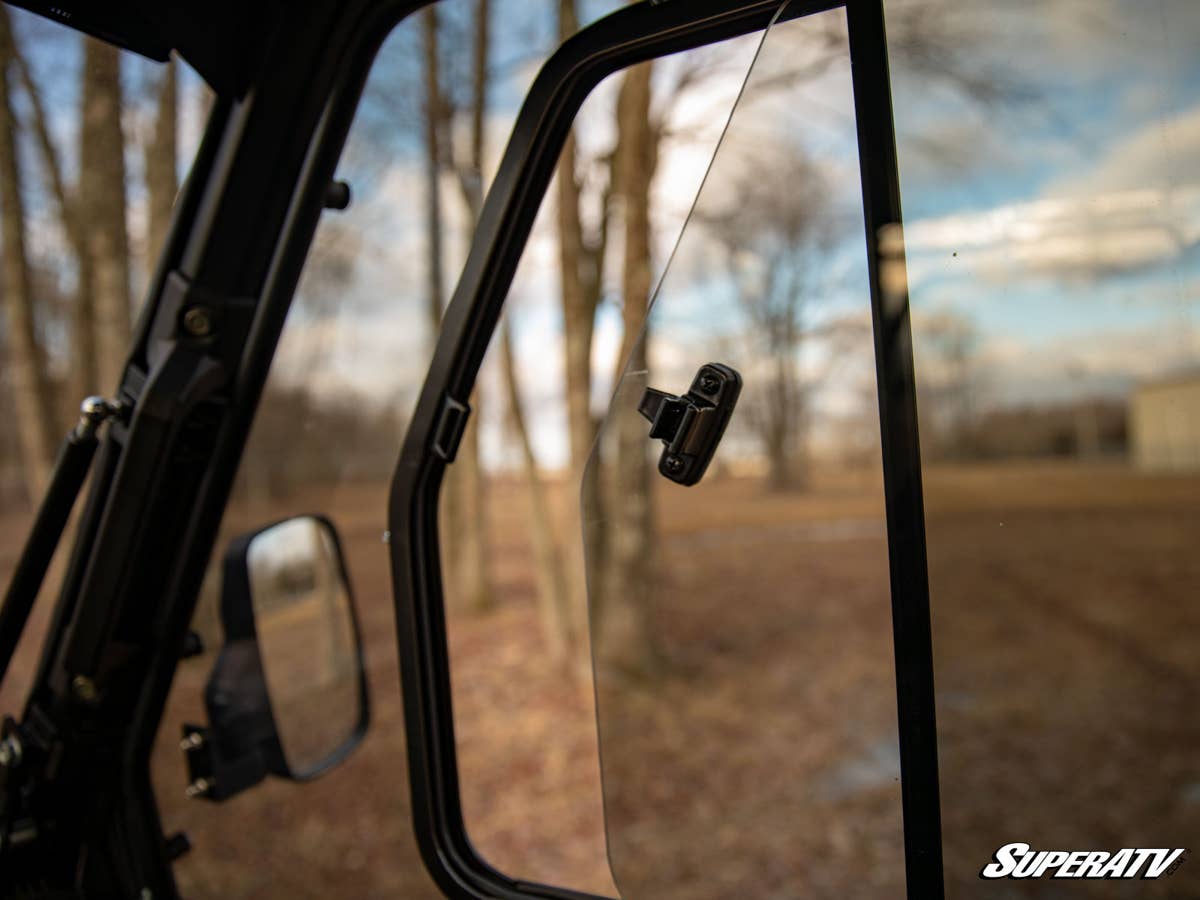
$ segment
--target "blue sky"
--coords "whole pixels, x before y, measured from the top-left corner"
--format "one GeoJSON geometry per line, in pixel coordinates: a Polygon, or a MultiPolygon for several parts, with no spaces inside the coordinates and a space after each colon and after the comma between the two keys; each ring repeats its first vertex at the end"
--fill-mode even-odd
{"type": "Polygon", "coordinates": [[[996,403],[1033,403],[1082,394],[1123,394],[1140,381],[1196,364],[1200,281],[1200,52],[1200,6],[1183,2],[1044,4],[1039,18],[980,10],[999,34],[983,61],[1013,69],[1027,97],[982,108],[950,99],[898,71],[894,88],[914,308],[919,332],[921,311],[950,309],[969,318],[981,336],[987,392],[996,403]],[[960,165],[933,167],[923,160],[917,133],[956,135],[960,165]]]}

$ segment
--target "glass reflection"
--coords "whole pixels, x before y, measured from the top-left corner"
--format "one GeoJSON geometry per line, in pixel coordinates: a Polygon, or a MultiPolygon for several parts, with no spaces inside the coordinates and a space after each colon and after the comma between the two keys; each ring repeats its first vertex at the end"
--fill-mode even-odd
{"type": "MultiPolygon", "coordinates": [[[[904,893],[897,726],[879,445],[858,165],[844,12],[838,11],[776,24],[765,38],[641,332],[625,350],[626,362],[586,474],[584,527],[608,836],[613,875],[623,898],[894,897],[904,893]],[[702,482],[682,488],[657,472],[661,446],[638,408],[648,387],[680,395],[711,361],[740,372],[743,389],[727,431],[702,482]]],[[[621,281],[626,324],[631,304],[646,301],[634,276],[621,281]]],[[[639,222],[628,215],[621,226],[627,241],[639,222]]]]}
{"type": "Polygon", "coordinates": [[[351,739],[360,722],[362,707],[351,601],[332,536],[320,521],[307,516],[285,521],[254,536],[247,551],[251,595],[260,654],[276,728],[289,768],[298,775],[310,774],[351,739]]]}

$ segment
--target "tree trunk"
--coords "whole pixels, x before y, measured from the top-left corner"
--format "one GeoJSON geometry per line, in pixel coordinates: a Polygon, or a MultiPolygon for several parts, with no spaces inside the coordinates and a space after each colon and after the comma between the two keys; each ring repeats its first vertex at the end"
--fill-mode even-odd
{"type": "Polygon", "coordinates": [[[49,121],[40,90],[20,49],[14,45],[12,49],[23,87],[30,103],[35,137],[49,189],[54,198],[62,227],[73,256],[76,270],[76,286],[71,315],[71,365],[67,379],[69,400],[74,404],[98,390],[97,382],[91,271],[87,240],[78,193],[70,191],[65,179],[61,159],[50,132],[49,121]]]}
{"type": "MultiPolygon", "coordinates": [[[[461,164],[453,158],[453,145],[449,132],[453,115],[441,86],[438,20],[433,6],[424,10],[423,33],[426,94],[425,113],[425,152],[427,192],[427,228],[429,235],[429,315],[434,343],[440,326],[445,288],[443,278],[444,254],[440,176],[444,170],[457,178],[468,213],[466,228],[469,241],[483,201],[482,166],[486,117],[486,71],[488,55],[488,1],[481,0],[474,49],[472,92],[473,99],[471,152],[468,160],[461,164]]],[[[485,488],[479,458],[478,424],[480,417],[477,391],[470,399],[473,411],[462,439],[455,462],[442,488],[447,575],[451,595],[465,608],[480,612],[492,603],[487,561],[485,488]]]]}
{"type": "Polygon", "coordinates": [[[563,660],[570,645],[571,632],[566,577],[554,536],[550,512],[523,410],[510,330],[506,322],[500,328],[503,370],[512,425],[520,443],[524,468],[528,483],[531,521],[531,532],[537,577],[540,618],[550,654],[556,660],[563,660]]]}
{"type": "Polygon", "coordinates": [[[455,462],[455,474],[451,482],[452,489],[456,486],[458,493],[457,504],[460,515],[455,533],[459,550],[455,558],[457,594],[466,609],[479,613],[489,610],[494,602],[488,573],[486,488],[480,460],[479,425],[481,418],[480,392],[476,389],[471,396],[472,413],[463,435],[455,462]]]}
{"type": "Polygon", "coordinates": [[[764,442],[767,452],[768,463],[767,486],[769,491],[785,491],[795,486],[794,478],[795,418],[797,411],[794,406],[794,395],[798,393],[795,376],[787,360],[792,348],[785,343],[783,349],[775,348],[775,374],[766,398],[767,407],[764,428],[764,442]]]}
{"type": "Polygon", "coordinates": [[[113,390],[120,375],[127,355],[131,329],[129,244],[126,222],[126,176],[121,116],[123,111],[120,50],[89,37],[85,41],[83,76],[80,167],[80,205],[90,259],[97,375],[100,390],[113,390]]]}
{"type": "MultiPolygon", "coordinates": [[[[455,463],[461,517],[456,535],[461,545],[461,553],[457,561],[459,593],[468,609],[478,612],[487,611],[494,603],[488,563],[486,484],[481,465],[479,437],[482,408],[482,393],[476,388],[471,397],[472,414],[467,424],[455,463]]],[[[470,246],[482,208],[484,195],[483,172],[487,107],[487,81],[490,39],[490,0],[477,0],[472,60],[470,155],[462,165],[452,164],[457,176],[468,215],[465,224],[465,246],[470,246]]],[[[444,147],[451,147],[448,116],[441,121],[448,132],[442,136],[444,147]]]]}
{"type": "MultiPolygon", "coordinates": [[[[430,338],[430,356],[437,342],[446,298],[444,272],[443,216],[440,177],[442,167],[441,152],[441,133],[444,103],[440,80],[438,20],[437,9],[431,5],[422,12],[423,57],[425,94],[423,107],[424,123],[425,228],[426,236],[427,322],[430,338]]],[[[461,558],[462,506],[460,484],[452,471],[443,484],[443,499],[441,507],[443,541],[448,591],[458,593],[457,575],[461,558]]]]}
{"type": "Polygon", "coordinates": [[[442,217],[440,183],[439,125],[442,104],[440,84],[438,54],[437,14],[435,7],[429,6],[422,12],[423,26],[424,73],[426,94],[424,106],[424,140],[426,193],[425,224],[428,237],[427,250],[427,314],[431,337],[431,345],[436,343],[445,301],[444,272],[444,253],[442,239],[442,217]]]}
{"type": "MultiPolygon", "coordinates": [[[[577,485],[596,434],[590,410],[591,378],[591,353],[597,296],[588,296],[584,277],[585,255],[584,229],[580,212],[580,188],[577,176],[577,147],[573,129],[567,136],[557,167],[557,216],[562,306],[566,362],[566,389],[568,432],[572,469],[577,485]]],[[[560,0],[559,17],[559,38],[564,41],[579,28],[574,0],[560,0]]]]}
{"type": "Polygon", "coordinates": [[[570,504],[568,508],[569,524],[566,554],[569,576],[569,607],[571,614],[565,623],[572,641],[585,630],[588,610],[587,572],[589,565],[597,592],[601,590],[598,580],[604,568],[603,560],[605,543],[603,529],[583,529],[584,518],[597,519],[603,517],[603,501],[598,461],[589,470],[588,463],[597,427],[591,413],[591,357],[598,290],[589,298],[582,275],[585,262],[583,227],[580,216],[580,191],[576,174],[576,142],[573,130],[567,137],[557,168],[557,222],[559,243],[560,289],[565,354],[564,358],[569,457],[567,471],[570,504]]]}
{"type": "Polygon", "coordinates": [[[51,135],[49,120],[40,89],[20,48],[13,43],[12,48],[14,62],[31,109],[33,130],[48,188],[54,199],[61,225],[73,258],[77,279],[71,314],[72,364],[68,373],[66,398],[58,397],[60,408],[63,400],[67,400],[66,413],[72,418],[82,397],[95,392],[95,355],[92,332],[90,268],[88,264],[85,236],[75,196],[66,183],[60,157],[51,135]],[[77,327],[80,319],[84,324],[82,331],[77,327]]]}
{"type": "Polygon", "coordinates": [[[156,264],[169,228],[174,204],[178,190],[177,163],[178,88],[176,62],[169,60],[163,73],[158,91],[155,127],[145,152],[145,166],[148,200],[148,218],[146,248],[146,266],[152,272],[156,264]]]}
{"type": "MultiPolygon", "coordinates": [[[[604,593],[603,581],[606,567],[607,531],[603,528],[584,528],[582,516],[594,522],[605,518],[601,460],[590,458],[598,427],[591,410],[592,370],[591,359],[596,315],[603,288],[603,271],[607,240],[608,196],[601,197],[601,221],[592,240],[588,242],[580,211],[581,193],[577,172],[578,152],[574,130],[568,133],[557,167],[556,201],[561,303],[565,352],[565,395],[567,410],[569,460],[567,472],[571,501],[568,510],[570,521],[566,551],[571,616],[568,623],[573,636],[586,632],[589,606],[588,575],[597,601],[604,593]]],[[[558,37],[563,42],[579,30],[575,0],[559,0],[558,37]]]]}
{"type": "MultiPolygon", "coordinates": [[[[600,621],[592,626],[599,629],[599,645],[604,664],[636,676],[652,676],[661,667],[653,629],[652,599],[654,520],[648,447],[644,424],[635,414],[617,416],[616,455],[612,476],[610,545],[600,621]]],[[[624,252],[622,286],[624,334],[621,359],[633,371],[648,369],[646,339],[638,337],[645,322],[652,285],[652,240],[650,220],[650,191],[657,160],[657,140],[650,116],[652,63],[642,63],[624,74],[618,100],[618,135],[614,167],[616,191],[623,213],[624,252]]]]}
{"type": "Polygon", "coordinates": [[[26,225],[17,137],[18,128],[13,109],[10,75],[14,68],[15,44],[7,10],[0,7],[0,227],[2,231],[3,303],[6,320],[7,354],[14,405],[15,424],[19,437],[30,502],[36,502],[46,485],[54,447],[54,401],[46,373],[45,355],[38,338],[35,320],[32,282],[25,240],[26,225]]]}

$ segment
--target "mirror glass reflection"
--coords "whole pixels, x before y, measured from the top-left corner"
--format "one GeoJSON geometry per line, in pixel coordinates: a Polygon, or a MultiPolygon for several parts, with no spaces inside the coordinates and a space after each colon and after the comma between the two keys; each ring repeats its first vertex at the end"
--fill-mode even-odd
{"type": "Polygon", "coordinates": [[[251,539],[247,555],[251,595],[261,658],[276,727],[289,769],[298,776],[312,773],[352,739],[360,724],[362,709],[356,635],[349,588],[342,567],[335,539],[326,523],[313,517],[297,517],[268,528],[251,539]]]}

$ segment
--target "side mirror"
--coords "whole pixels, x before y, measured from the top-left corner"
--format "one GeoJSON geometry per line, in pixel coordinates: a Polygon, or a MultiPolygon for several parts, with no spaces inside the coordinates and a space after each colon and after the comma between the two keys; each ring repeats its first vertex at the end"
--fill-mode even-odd
{"type": "Polygon", "coordinates": [[[185,725],[182,745],[187,757],[190,779],[189,796],[221,801],[261,781],[268,774],[296,781],[310,780],[342,762],[364,736],[369,722],[368,692],[358,623],[340,545],[333,524],[323,517],[302,515],[233,539],[224,555],[220,614],[225,638],[204,692],[209,728],[185,725]]]}

